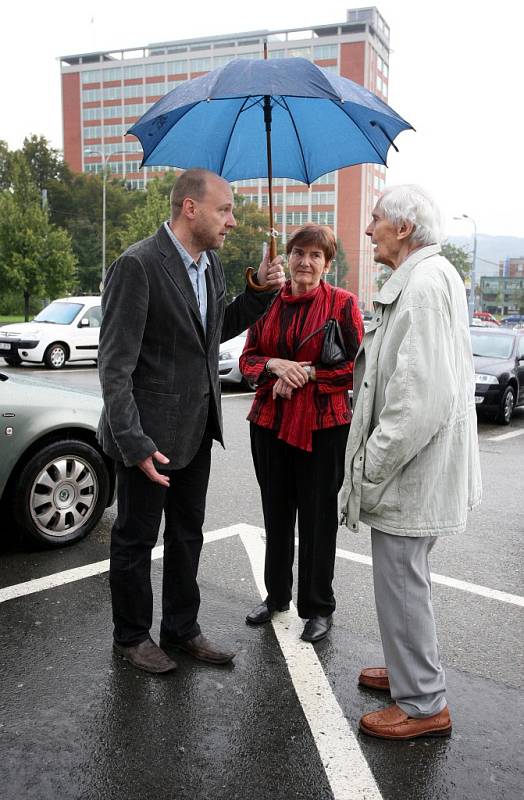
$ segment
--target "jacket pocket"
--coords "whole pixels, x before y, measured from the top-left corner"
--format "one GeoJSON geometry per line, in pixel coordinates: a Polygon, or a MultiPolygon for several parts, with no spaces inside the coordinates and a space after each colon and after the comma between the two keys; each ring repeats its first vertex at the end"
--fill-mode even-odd
{"type": "Polygon", "coordinates": [[[361,490],[361,509],[367,513],[380,515],[400,510],[400,499],[398,487],[398,474],[376,484],[369,481],[364,475],[362,479],[361,490]]]}
{"type": "Polygon", "coordinates": [[[171,449],[174,443],[179,412],[180,398],[179,394],[162,393],[135,387],[133,393],[138,410],[141,424],[144,433],[152,439],[160,452],[171,449]]]}

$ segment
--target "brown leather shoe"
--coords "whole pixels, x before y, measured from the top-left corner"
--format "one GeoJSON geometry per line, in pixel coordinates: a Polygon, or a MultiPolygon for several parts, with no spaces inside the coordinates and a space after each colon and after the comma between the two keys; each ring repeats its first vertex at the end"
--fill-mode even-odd
{"type": "Polygon", "coordinates": [[[202,634],[199,634],[193,638],[182,642],[171,642],[161,637],[160,646],[169,652],[173,650],[180,650],[190,655],[198,660],[213,664],[224,664],[229,662],[235,657],[235,653],[231,651],[222,650],[208,639],[202,634]]]}
{"type": "Polygon", "coordinates": [[[363,686],[377,690],[384,691],[389,691],[390,687],[387,669],[382,667],[368,667],[362,669],[358,679],[358,683],[363,686]]]}
{"type": "Polygon", "coordinates": [[[364,715],[360,721],[360,730],[367,735],[388,740],[406,740],[424,736],[446,736],[450,734],[452,729],[451,720],[447,706],[441,711],[433,716],[422,718],[411,718],[395,704],[389,706],[384,709],[364,715]]]}
{"type": "Polygon", "coordinates": [[[113,647],[114,652],[134,666],[149,673],[161,674],[174,670],[177,666],[175,662],[171,659],[155,644],[151,638],[149,638],[135,646],[124,646],[114,642],[113,647]]]}

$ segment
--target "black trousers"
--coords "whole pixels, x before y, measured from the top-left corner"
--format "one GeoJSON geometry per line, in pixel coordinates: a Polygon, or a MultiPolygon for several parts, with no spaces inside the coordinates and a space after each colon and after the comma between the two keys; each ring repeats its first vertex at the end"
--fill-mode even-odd
{"type": "Polygon", "coordinates": [[[201,632],[197,621],[200,599],[197,575],[203,539],[202,531],[210,469],[212,437],[207,430],[200,448],[193,460],[184,469],[163,471],[170,476],[170,487],[166,488],[149,480],[138,467],[128,468],[117,462],[117,485],[118,515],[111,534],[110,575],[115,641],[123,645],[135,645],[147,639],[152,624],[153,600],[151,581],[151,550],[156,544],[163,510],[165,515],[161,634],[174,641],[182,641],[192,638],[201,632]]]}
{"type": "Polygon", "coordinates": [[[269,602],[276,607],[286,604],[291,600],[293,575],[295,524],[298,513],[299,548],[297,609],[300,617],[327,616],[335,610],[335,600],[332,588],[338,525],[338,493],[343,483],[345,453],[349,424],[313,432],[313,448],[311,453],[293,447],[278,439],[276,432],[251,424],[251,446],[256,475],[261,492],[266,534],[265,581],[269,602]]]}

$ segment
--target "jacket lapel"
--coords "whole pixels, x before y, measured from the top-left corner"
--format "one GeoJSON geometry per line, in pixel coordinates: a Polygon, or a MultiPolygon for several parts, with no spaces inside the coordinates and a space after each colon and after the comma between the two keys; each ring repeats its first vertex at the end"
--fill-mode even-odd
{"type": "Polygon", "coordinates": [[[205,276],[207,292],[207,321],[206,340],[208,344],[212,341],[215,330],[217,313],[217,299],[215,282],[214,277],[215,266],[213,254],[207,250],[208,262],[208,266],[205,272],[205,276]]]}

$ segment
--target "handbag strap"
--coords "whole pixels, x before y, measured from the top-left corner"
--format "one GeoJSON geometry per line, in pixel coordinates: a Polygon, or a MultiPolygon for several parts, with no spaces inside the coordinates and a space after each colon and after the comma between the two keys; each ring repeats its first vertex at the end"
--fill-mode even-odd
{"type": "Polygon", "coordinates": [[[314,336],[320,332],[325,330],[327,325],[331,318],[333,312],[335,299],[335,290],[330,286],[331,292],[331,299],[330,308],[328,316],[322,325],[316,329],[302,340],[297,346],[294,350],[294,356],[299,351],[302,346],[314,336]]]}

